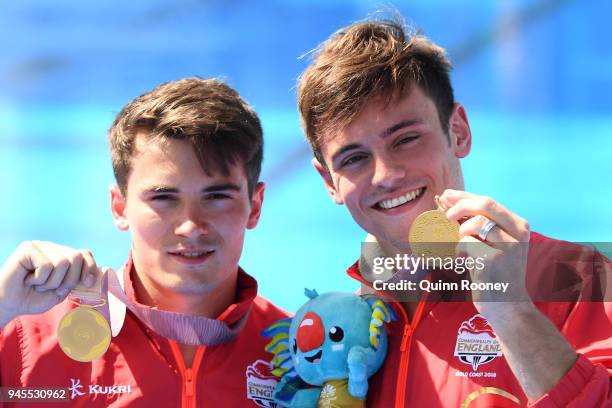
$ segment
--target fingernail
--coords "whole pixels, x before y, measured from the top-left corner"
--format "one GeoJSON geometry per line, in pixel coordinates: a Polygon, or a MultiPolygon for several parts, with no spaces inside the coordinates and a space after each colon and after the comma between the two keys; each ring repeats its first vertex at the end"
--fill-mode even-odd
{"type": "Polygon", "coordinates": [[[93,274],[88,274],[88,275],[83,282],[86,287],[90,287],[93,285],[95,278],[93,274]]]}

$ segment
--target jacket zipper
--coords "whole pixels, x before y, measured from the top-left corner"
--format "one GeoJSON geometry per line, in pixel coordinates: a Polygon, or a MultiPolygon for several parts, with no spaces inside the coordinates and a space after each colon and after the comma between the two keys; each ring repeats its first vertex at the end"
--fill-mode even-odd
{"type": "Polygon", "coordinates": [[[178,345],[175,341],[170,341],[170,345],[183,381],[183,385],[181,395],[181,408],[196,408],[196,383],[197,375],[205,349],[204,345],[197,348],[192,367],[188,368],[186,366],[182,354],[178,345]]]}
{"type": "MultiPolygon", "coordinates": [[[[404,408],[404,404],[407,382],[410,350],[413,334],[418,324],[428,297],[428,292],[424,292],[418,304],[413,319],[412,326],[410,323],[406,312],[400,302],[392,302],[387,299],[385,301],[396,304],[400,310],[405,322],[400,348],[400,365],[398,371],[398,378],[396,384],[396,389],[395,408],[404,408]]],[[[348,275],[364,284],[370,286],[358,273],[353,273],[349,271],[348,275]]],[[[430,273],[425,279],[430,280],[430,273]]],[[[380,294],[379,297],[385,297],[380,294]]]]}
{"type": "Polygon", "coordinates": [[[395,408],[403,408],[405,398],[408,374],[408,370],[410,358],[410,351],[413,335],[421,317],[426,301],[427,294],[426,292],[421,300],[420,300],[414,315],[412,324],[409,323],[407,314],[402,305],[398,303],[399,308],[404,318],[405,323],[400,348],[400,363],[396,388],[395,408]]]}

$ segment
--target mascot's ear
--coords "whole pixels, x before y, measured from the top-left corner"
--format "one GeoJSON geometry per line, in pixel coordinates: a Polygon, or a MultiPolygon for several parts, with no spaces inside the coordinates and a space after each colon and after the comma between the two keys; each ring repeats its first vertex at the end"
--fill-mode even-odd
{"type": "Polygon", "coordinates": [[[370,335],[369,337],[371,346],[377,351],[378,348],[381,330],[383,323],[388,323],[392,320],[396,320],[397,318],[391,307],[376,296],[372,295],[363,295],[362,298],[367,302],[370,307],[372,312],[369,330],[370,335]]]}
{"type": "Polygon", "coordinates": [[[312,289],[312,290],[305,288],[304,292],[307,297],[312,300],[313,299],[318,296],[316,289],[312,289]]]}
{"type": "Polygon", "coordinates": [[[289,340],[289,329],[293,318],[286,318],[276,322],[264,330],[262,334],[263,337],[272,338],[272,339],[265,347],[265,351],[275,355],[271,362],[273,367],[272,374],[273,374],[279,377],[289,376],[291,377],[297,375],[291,358],[289,340]]]}

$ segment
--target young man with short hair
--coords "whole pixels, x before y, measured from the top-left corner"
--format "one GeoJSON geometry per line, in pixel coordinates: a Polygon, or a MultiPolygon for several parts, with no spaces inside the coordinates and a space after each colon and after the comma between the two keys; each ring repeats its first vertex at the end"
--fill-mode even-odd
{"type": "Polygon", "coordinates": [[[91,253],[44,242],[24,242],[0,268],[0,383],[6,387],[69,387],[70,403],[80,406],[269,406],[269,395],[277,381],[268,371],[268,354],[264,352],[266,340],[260,337],[262,330],[287,314],[257,295],[257,282],[238,266],[246,230],[257,226],[264,195],[264,185],[259,180],[263,149],[262,130],[257,115],[233,89],[216,79],[189,78],[166,83],[130,102],[116,117],[108,135],[117,184],[111,186],[111,209],[117,228],[132,233],[132,251],[119,277],[108,271],[108,284],[111,294],[121,300],[118,314],[110,311],[113,334],[117,332],[104,356],[87,363],[70,360],[60,349],[56,332],[60,319],[74,307],[66,298],[75,286],[91,287],[99,272],[91,253]],[[124,321],[115,319],[127,308],[124,321]]]}
{"type": "MultiPolygon", "coordinates": [[[[566,296],[562,302],[532,302],[526,283],[549,284],[566,269],[580,282],[598,279],[598,268],[610,265],[603,256],[584,247],[551,239],[530,231],[528,222],[500,205],[494,199],[465,192],[460,160],[469,154],[473,139],[464,106],[455,102],[449,76],[450,64],[443,49],[420,35],[407,33],[400,21],[366,21],[340,29],[318,48],[313,61],[298,81],[298,103],[303,125],[315,157],[313,163],[335,203],[345,205],[355,221],[370,234],[360,261],[349,268],[348,275],[372,287],[369,268],[374,254],[390,257],[412,253],[407,239],[410,228],[419,214],[436,208],[435,196],[448,219],[460,221],[459,246],[464,255],[486,254],[482,270],[470,269],[470,282],[478,284],[508,283],[509,297],[490,297],[486,292],[468,291],[471,301],[451,302],[433,301],[422,288],[413,291],[417,298],[406,296],[407,302],[396,302],[407,293],[394,292],[390,298],[399,318],[390,327],[390,349],[384,368],[371,379],[367,406],[383,407],[424,406],[525,406],[529,402],[539,407],[596,407],[612,405],[612,354],[611,303],[600,302],[577,302],[578,296],[566,296]],[[574,254],[571,260],[553,259],[547,247],[574,254]]],[[[454,278],[422,267],[413,275],[404,275],[409,280],[450,282],[454,278]]]]}

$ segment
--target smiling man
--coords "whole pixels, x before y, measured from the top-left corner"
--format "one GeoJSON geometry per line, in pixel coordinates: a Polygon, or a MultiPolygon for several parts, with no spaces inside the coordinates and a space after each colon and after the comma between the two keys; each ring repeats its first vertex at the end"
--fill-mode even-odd
{"type": "MultiPolygon", "coordinates": [[[[432,295],[422,289],[428,285],[398,285],[422,290],[379,293],[389,299],[400,318],[391,325],[389,353],[384,368],[372,378],[367,406],[382,407],[426,406],[430,407],[523,406],[529,403],[539,407],[598,407],[612,405],[612,307],[597,290],[605,286],[611,263],[599,253],[580,246],[547,238],[530,231],[528,222],[491,198],[465,192],[460,160],[470,153],[472,136],[464,106],[455,102],[449,76],[451,66],[443,49],[420,35],[407,33],[400,21],[366,21],[340,29],[317,49],[314,60],[298,80],[298,103],[304,129],[315,156],[313,163],[335,203],[345,205],[355,221],[369,233],[360,260],[347,270],[350,276],[372,287],[371,258],[413,256],[407,237],[417,216],[438,206],[448,220],[460,222],[458,255],[479,259],[483,268],[469,267],[469,288],[510,288],[503,296],[482,290],[432,295]],[[552,303],[533,298],[538,289],[566,286],[580,290],[563,293],[552,303]],[[577,302],[590,292],[600,294],[597,302],[577,302]]],[[[434,281],[442,287],[460,287],[446,284],[458,278],[431,267],[408,272],[396,268],[387,280],[434,281]]]]}
{"type": "MultiPolygon", "coordinates": [[[[74,306],[65,298],[80,282],[79,293],[87,293],[101,275],[89,250],[79,251],[46,242],[28,242],[20,245],[0,270],[0,385],[13,388],[56,387],[70,390],[65,396],[74,406],[205,406],[268,407],[276,380],[269,372],[261,330],[287,315],[257,294],[257,282],[238,266],[246,230],[257,226],[264,195],[264,186],[259,180],[263,148],[262,131],[258,117],[233,89],[219,81],[190,78],[164,84],[129,103],[118,115],[108,134],[116,183],[110,188],[112,214],[119,230],[132,232],[131,255],[118,277],[110,270],[107,283],[112,298],[121,300],[109,306],[113,338],[105,354],[89,363],[71,360],[61,351],[56,332],[60,321],[74,306]]],[[[92,332],[87,328],[78,332],[79,342],[87,342],[92,332]]]]}

